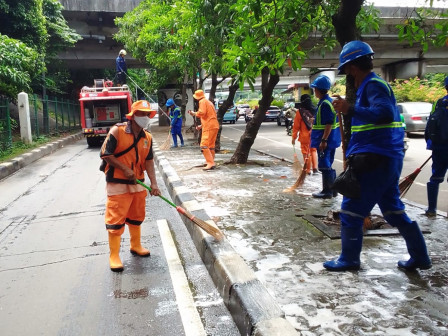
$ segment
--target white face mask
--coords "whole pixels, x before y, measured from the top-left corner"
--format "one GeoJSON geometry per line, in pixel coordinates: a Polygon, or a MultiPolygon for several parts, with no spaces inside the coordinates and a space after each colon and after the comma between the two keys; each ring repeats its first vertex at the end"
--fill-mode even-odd
{"type": "Polygon", "coordinates": [[[149,117],[145,116],[140,116],[142,117],[136,116],[134,116],[134,120],[137,124],[139,126],[145,129],[149,125],[150,119],[149,117]]]}

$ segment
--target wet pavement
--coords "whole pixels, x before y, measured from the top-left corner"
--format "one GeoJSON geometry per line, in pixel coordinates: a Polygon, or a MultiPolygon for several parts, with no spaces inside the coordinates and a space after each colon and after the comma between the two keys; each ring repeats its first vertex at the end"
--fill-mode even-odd
{"type": "MultiPolygon", "coordinates": [[[[448,335],[448,290],[447,253],[448,219],[439,215],[434,221],[423,216],[423,206],[407,203],[407,213],[426,231],[425,236],[433,266],[430,270],[408,273],[399,270],[396,266],[397,261],[408,257],[404,240],[398,235],[371,236],[365,237],[361,256],[362,268],[357,272],[331,273],[323,269],[322,262],[338,256],[340,252],[340,240],[330,238],[305,219],[309,216],[326,216],[329,211],[338,211],[341,201],[341,196],[328,200],[318,200],[311,197],[311,193],[321,188],[321,175],[307,176],[304,186],[292,193],[281,192],[295,181],[290,163],[253,151],[249,157],[249,164],[235,165],[226,164],[236,148],[236,143],[226,138],[224,127],[221,142],[221,152],[216,155],[217,169],[206,173],[196,167],[205,161],[190,133],[186,135],[186,147],[162,151],[164,155],[186,186],[224,233],[228,241],[255,273],[286,314],[287,320],[303,335],[448,335]]],[[[163,144],[169,128],[152,125],[151,131],[157,144],[163,144]]],[[[379,214],[379,210],[375,208],[373,213],[379,214]]]]}

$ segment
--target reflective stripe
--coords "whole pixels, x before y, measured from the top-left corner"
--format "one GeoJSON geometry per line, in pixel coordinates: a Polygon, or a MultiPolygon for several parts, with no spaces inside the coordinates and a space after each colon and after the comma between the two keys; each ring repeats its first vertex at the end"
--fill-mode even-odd
{"type": "Polygon", "coordinates": [[[391,88],[390,87],[387,82],[379,78],[374,77],[369,80],[374,80],[379,82],[385,85],[387,88],[389,92],[389,96],[393,95],[392,94],[391,88]]]}
{"type": "Polygon", "coordinates": [[[395,211],[387,211],[383,213],[384,218],[385,217],[389,215],[400,215],[405,213],[405,210],[397,210],[395,211]]]}
{"type": "Polygon", "coordinates": [[[118,230],[124,227],[126,225],[124,224],[118,224],[114,225],[110,224],[106,224],[106,229],[109,230],[118,230]]]}
{"type": "Polygon", "coordinates": [[[361,215],[347,210],[341,209],[340,208],[339,213],[347,214],[346,215],[354,217],[363,218],[364,220],[364,216],[361,215]]]}
{"type": "Polygon", "coordinates": [[[403,127],[401,122],[391,122],[393,123],[385,124],[381,124],[377,125],[373,124],[368,124],[356,126],[354,126],[352,124],[351,129],[352,133],[360,132],[365,131],[381,129],[390,128],[401,128],[403,127]]]}
{"type": "Polygon", "coordinates": [[[142,221],[132,220],[128,218],[126,218],[126,222],[133,225],[137,225],[137,226],[142,224],[142,221]]]}
{"type": "Polygon", "coordinates": [[[316,117],[316,123],[313,127],[313,129],[318,130],[324,130],[326,126],[321,124],[321,108],[323,103],[327,103],[330,107],[333,114],[334,114],[334,118],[332,126],[332,129],[335,129],[339,127],[340,126],[339,122],[336,122],[336,111],[335,111],[333,106],[328,100],[324,100],[320,106],[319,104],[319,106],[316,117]]]}

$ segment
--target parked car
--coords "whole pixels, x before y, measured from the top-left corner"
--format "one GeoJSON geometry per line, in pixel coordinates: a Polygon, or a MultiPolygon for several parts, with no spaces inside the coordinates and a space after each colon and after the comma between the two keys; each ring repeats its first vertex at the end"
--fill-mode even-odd
{"type": "Polygon", "coordinates": [[[235,123],[238,119],[238,111],[236,107],[237,106],[232,106],[231,108],[227,110],[223,117],[223,122],[230,122],[231,124],[235,124],[235,123]]]}
{"type": "Polygon", "coordinates": [[[432,108],[432,104],[425,102],[405,102],[397,104],[400,112],[403,114],[405,125],[406,123],[406,133],[408,134],[412,132],[424,132],[428,118],[431,112],[432,108]]]}
{"type": "Polygon", "coordinates": [[[241,116],[245,117],[245,115],[251,112],[250,106],[247,104],[239,104],[241,105],[237,105],[238,112],[238,116],[241,117],[241,116]]]}
{"type": "Polygon", "coordinates": [[[264,121],[277,121],[277,119],[281,113],[281,111],[279,107],[275,106],[270,106],[267,111],[265,117],[264,121]]]}

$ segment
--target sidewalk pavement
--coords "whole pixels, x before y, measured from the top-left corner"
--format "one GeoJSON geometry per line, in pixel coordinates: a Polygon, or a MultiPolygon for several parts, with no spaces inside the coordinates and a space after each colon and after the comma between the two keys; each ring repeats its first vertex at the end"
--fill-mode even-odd
{"type": "MultiPolygon", "coordinates": [[[[224,242],[217,243],[188,221],[184,221],[207,268],[238,326],[268,324],[275,330],[281,325],[279,334],[289,335],[291,325],[303,335],[331,335],[379,334],[383,335],[420,334],[443,335],[448,331],[448,304],[445,296],[448,289],[447,244],[448,227],[446,217],[440,215],[433,221],[423,216],[424,206],[405,201],[407,214],[419,223],[423,231],[434,266],[431,270],[412,273],[403,272],[397,268],[397,261],[408,257],[404,241],[395,229],[370,230],[365,233],[361,272],[330,273],[323,269],[322,262],[337,257],[340,252],[340,240],[336,238],[334,224],[327,219],[328,214],[340,208],[341,196],[328,200],[313,199],[311,193],[321,189],[321,174],[308,176],[304,186],[291,193],[283,193],[284,189],[292,185],[295,180],[290,162],[251,150],[248,164],[240,165],[227,164],[237,146],[236,142],[226,138],[224,125],[221,140],[221,151],[216,154],[217,169],[205,172],[198,166],[204,163],[204,159],[191,133],[184,135],[186,146],[163,151],[156,150],[157,163],[173,199],[200,218],[213,222],[223,231],[226,238],[224,242]],[[327,233],[320,231],[326,225],[327,233]]],[[[168,127],[154,126],[150,128],[156,144],[162,144],[167,138],[168,127]]],[[[371,214],[380,215],[379,209],[375,208],[371,214]]]]}
{"type": "MultiPolygon", "coordinates": [[[[204,162],[200,149],[189,134],[185,135],[186,147],[161,151],[158,147],[167,137],[169,127],[152,125],[151,130],[155,143],[155,160],[173,201],[200,218],[218,226],[227,237],[219,243],[187,219],[182,218],[207,269],[242,335],[305,335],[328,334],[336,335],[359,334],[422,334],[441,335],[448,331],[447,276],[447,242],[448,226],[445,219],[440,216],[435,220],[429,220],[422,216],[422,205],[407,203],[408,216],[417,220],[423,229],[434,266],[431,270],[413,274],[402,272],[396,268],[396,261],[408,256],[402,237],[391,234],[366,236],[362,257],[362,270],[358,272],[328,273],[322,267],[322,261],[338,256],[341,241],[329,239],[313,222],[326,223],[327,212],[339,209],[341,198],[318,200],[312,198],[310,194],[321,187],[320,175],[307,177],[305,185],[294,193],[282,193],[284,189],[293,184],[291,163],[252,150],[247,165],[226,165],[236,147],[236,143],[226,138],[224,131],[221,140],[221,152],[216,155],[217,169],[206,173],[196,166],[204,162]]],[[[11,173],[25,164],[26,158],[17,158],[14,163],[0,165],[0,180],[7,169],[11,173]]],[[[67,141],[77,141],[79,135],[72,137],[67,141]]]]}

